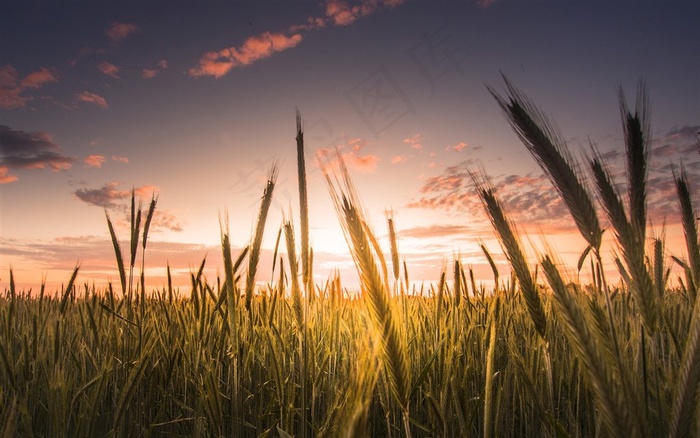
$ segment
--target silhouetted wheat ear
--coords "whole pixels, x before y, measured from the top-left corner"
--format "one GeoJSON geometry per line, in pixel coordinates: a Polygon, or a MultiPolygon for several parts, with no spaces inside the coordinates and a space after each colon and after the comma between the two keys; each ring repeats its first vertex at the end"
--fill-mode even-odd
{"type": "Polygon", "coordinates": [[[645,254],[644,241],[639,239],[639,235],[634,226],[627,218],[622,200],[614,186],[612,179],[608,170],[605,166],[599,152],[594,149],[594,155],[590,160],[590,165],[598,190],[600,200],[607,215],[614,229],[615,235],[621,250],[625,269],[619,269],[639,307],[644,325],[651,334],[656,328],[656,322],[658,310],[657,298],[654,292],[653,281],[645,263],[645,254]]]}
{"type": "Polygon", "coordinates": [[[291,222],[287,221],[283,225],[288,256],[292,294],[292,303],[297,325],[299,330],[303,330],[304,324],[304,310],[303,301],[300,289],[298,274],[298,268],[295,244],[294,239],[294,230],[291,222]]]}
{"type": "Polygon", "coordinates": [[[118,241],[114,227],[110,218],[107,210],[105,208],[105,213],[110,234],[111,239],[113,246],[119,274],[121,287],[123,296],[127,294],[126,283],[126,273],[120,246],[118,241]]]}
{"type": "Polygon", "coordinates": [[[510,264],[512,269],[516,276],[522,292],[532,320],[539,335],[544,339],[546,332],[546,318],[536,285],[521,248],[520,242],[512,223],[507,217],[502,206],[489,182],[485,178],[469,170],[469,174],[473,182],[482,204],[488,215],[510,264]]]}
{"type": "Polygon", "coordinates": [[[386,273],[386,263],[365,220],[356,190],[341,156],[337,154],[342,180],[342,186],[337,177],[330,175],[328,166],[321,163],[323,172],[346,239],[360,278],[361,288],[364,298],[368,303],[373,327],[378,334],[382,350],[382,360],[389,385],[399,405],[407,413],[411,384],[406,342],[395,320],[396,313],[389,291],[387,278],[382,279],[378,265],[383,265],[386,273]]]}
{"type": "Polygon", "coordinates": [[[296,125],[297,133],[296,137],[297,147],[297,160],[298,182],[300,210],[301,242],[301,253],[303,280],[303,286],[309,296],[313,291],[313,286],[311,282],[311,269],[309,257],[309,224],[308,201],[307,184],[305,167],[304,136],[301,115],[297,108],[296,115],[296,125]]]}
{"type": "Polygon", "coordinates": [[[640,424],[632,415],[630,401],[625,399],[625,392],[621,387],[619,377],[615,375],[614,366],[610,358],[611,346],[607,345],[601,331],[590,329],[596,324],[591,324],[586,315],[586,308],[578,305],[576,301],[567,288],[555,264],[549,256],[545,256],[541,263],[545,274],[552,289],[557,313],[562,321],[566,334],[583,365],[582,369],[595,396],[595,400],[605,428],[611,436],[642,436],[642,432],[639,428],[640,424]]]}
{"type": "Polygon", "coordinates": [[[642,242],[645,238],[646,224],[646,197],[647,163],[649,154],[650,132],[649,112],[648,108],[649,104],[645,85],[641,80],[638,86],[635,114],[632,114],[628,108],[623,91],[620,89],[619,93],[620,109],[624,132],[626,149],[630,221],[637,238],[642,242]]]}
{"type": "Polygon", "coordinates": [[[492,87],[486,86],[496,100],[510,122],[511,126],[553,184],[572,216],[581,234],[591,247],[599,251],[602,238],[602,232],[593,201],[577,162],[571,155],[557,127],[523,94],[503,75],[508,94],[506,99],[496,93],[492,87]]]}
{"type": "Polygon", "coordinates": [[[691,197],[689,183],[685,169],[681,167],[680,175],[676,176],[674,175],[680,210],[689,262],[690,278],[687,279],[688,284],[692,281],[694,288],[694,295],[697,296],[697,291],[700,286],[700,245],[698,239],[698,232],[696,219],[691,197]]]}
{"type": "MultiPolygon", "coordinates": [[[[697,416],[698,404],[698,398],[700,391],[700,300],[696,299],[691,320],[691,324],[685,346],[681,363],[681,369],[677,379],[671,417],[669,437],[689,437],[693,435],[693,417],[697,416]]],[[[697,417],[694,421],[700,421],[697,417]]]]}
{"type": "Polygon", "coordinates": [[[279,169],[277,162],[273,162],[268,173],[268,178],[261,202],[255,230],[249,252],[249,259],[245,293],[245,305],[249,311],[254,293],[255,278],[261,250],[261,246],[267,217],[272,200],[275,185],[277,180],[279,169]]]}
{"type": "Polygon", "coordinates": [[[387,211],[387,219],[389,235],[391,256],[393,272],[394,279],[397,283],[400,275],[400,268],[398,248],[393,216],[393,211],[387,211]]]}

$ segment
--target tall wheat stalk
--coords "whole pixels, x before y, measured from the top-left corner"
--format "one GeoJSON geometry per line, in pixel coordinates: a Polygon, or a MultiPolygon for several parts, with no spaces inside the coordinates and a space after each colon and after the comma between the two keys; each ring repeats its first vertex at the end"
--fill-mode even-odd
{"type": "Polygon", "coordinates": [[[255,278],[260,257],[262,241],[268,212],[271,204],[279,170],[277,162],[273,162],[268,173],[268,178],[261,202],[256,225],[250,247],[248,269],[246,281],[245,296],[245,306],[250,312],[252,299],[255,292],[255,278]]]}
{"type": "Polygon", "coordinates": [[[322,169],[348,245],[359,275],[363,296],[369,306],[372,323],[382,348],[382,360],[387,380],[395,400],[402,409],[406,437],[410,437],[409,402],[411,387],[409,361],[407,355],[407,344],[396,320],[397,310],[390,295],[385,261],[374,236],[365,218],[357,193],[341,156],[337,154],[342,179],[342,183],[331,176],[328,166],[322,164],[322,169]]]}
{"type": "Polygon", "coordinates": [[[700,282],[700,248],[694,210],[690,193],[686,171],[682,168],[679,176],[674,176],[676,186],[689,261],[685,268],[687,285],[693,308],[691,322],[683,353],[680,372],[677,378],[671,416],[670,437],[677,437],[691,436],[693,432],[693,416],[697,425],[695,432],[700,425],[700,415],[698,411],[700,405],[700,302],[697,298],[697,289],[700,282]]]}
{"type": "Polygon", "coordinates": [[[579,164],[570,153],[566,144],[556,125],[552,122],[524,95],[504,76],[507,93],[506,99],[496,93],[493,88],[486,86],[506,115],[513,129],[553,184],[572,216],[581,234],[595,252],[599,252],[603,234],[594,205],[592,197],[589,193],[584,176],[581,173],[579,164]]]}
{"type": "Polygon", "coordinates": [[[507,218],[502,205],[497,197],[493,188],[485,177],[469,170],[469,174],[473,182],[478,195],[488,215],[520,286],[531,318],[540,337],[544,339],[546,335],[547,323],[542,303],[532,274],[529,268],[518,237],[514,229],[514,224],[507,218]]]}
{"type": "Polygon", "coordinates": [[[545,256],[542,261],[543,270],[553,291],[555,305],[564,326],[566,334],[577,356],[583,363],[582,369],[595,395],[595,400],[604,425],[610,436],[640,437],[644,435],[643,423],[634,408],[635,403],[628,398],[629,390],[622,380],[615,363],[613,346],[606,340],[605,333],[598,324],[593,323],[584,308],[577,303],[574,295],[569,291],[562,278],[556,265],[549,256],[545,256]]]}
{"type": "Polygon", "coordinates": [[[303,286],[307,295],[313,295],[314,289],[312,279],[311,255],[309,245],[309,223],[308,200],[307,183],[305,165],[304,138],[301,115],[297,109],[296,116],[296,121],[297,133],[296,137],[297,149],[297,161],[298,183],[300,212],[301,240],[301,255],[303,279],[303,286]]]}
{"type": "Polygon", "coordinates": [[[700,288],[700,243],[698,237],[698,230],[695,212],[693,208],[689,183],[685,169],[681,167],[680,175],[674,176],[680,211],[688,257],[688,262],[685,267],[687,288],[692,299],[696,301],[697,297],[698,288],[700,288]]]}

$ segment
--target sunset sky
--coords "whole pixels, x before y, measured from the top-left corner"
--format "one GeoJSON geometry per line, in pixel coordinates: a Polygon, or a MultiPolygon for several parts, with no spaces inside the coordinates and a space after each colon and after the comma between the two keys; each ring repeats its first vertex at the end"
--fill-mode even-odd
{"type": "MultiPolygon", "coordinates": [[[[337,148],[347,163],[377,235],[388,249],[385,210],[394,210],[401,254],[413,281],[435,281],[444,264],[458,257],[487,283],[492,274],[478,244],[484,242],[506,271],[506,264],[466,172],[484,167],[529,242],[536,249],[544,239],[572,269],[585,246],[563,204],[508,124],[485,85],[503,90],[502,72],[556,122],[574,155],[583,158],[594,141],[624,184],[623,145],[618,96],[620,87],[634,108],[637,83],[643,77],[649,89],[653,141],[651,153],[649,215],[656,236],[665,222],[670,255],[685,256],[672,177],[683,162],[698,206],[700,189],[700,3],[696,1],[471,1],[334,0],[261,2],[181,1],[119,2],[3,1],[0,5],[0,186],[1,205],[0,288],[7,288],[11,267],[18,287],[37,289],[44,277],[49,288],[60,288],[79,261],[81,283],[119,282],[104,212],[107,208],[123,240],[128,236],[127,207],[133,187],[147,208],[152,192],[160,196],[145,258],[150,285],[162,287],[168,261],[178,285],[189,285],[189,273],[207,256],[206,278],[213,282],[221,271],[220,218],[228,212],[235,253],[250,240],[269,167],[277,159],[281,173],[267,225],[258,281],[270,281],[272,248],[283,217],[292,218],[299,229],[295,140],[295,108],[301,111],[305,131],[311,230],[317,284],[335,270],[352,286],[355,273],[315,154],[337,148]]],[[[609,240],[604,245],[610,258],[616,246],[609,240]]]]}

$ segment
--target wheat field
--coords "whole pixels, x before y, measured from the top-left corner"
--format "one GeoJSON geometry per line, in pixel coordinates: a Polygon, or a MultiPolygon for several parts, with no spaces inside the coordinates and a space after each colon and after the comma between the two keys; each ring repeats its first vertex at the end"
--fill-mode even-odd
{"type": "Polygon", "coordinates": [[[75,283],[78,266],[62,291],[40,291],[37,297],[15,289],[13,274],[0,300],[0,430],[3,436],[115,436],[329,437],[494,436],[608,437],[700,436],[700,308],[697,297],[700,280],[700,254],[696,218],[688,178],[682,169],[674,178],[686,248],[675,248],[671,258],[662,238],[647,236],[646,173],[650,139],[645,87],[641,84],[633,111],[619,94],[627,161],[628,193],[619,193],[601,155],[594,148],[584,164],[575,159],[553,125],[524,94],[505,78],[505,96],[489,88],[512,127],[556,188],[588,246],[577,264],[596,273],[591,284],[572,283],[556,254],[544,253],[535,265],[525,258],[520,235],[483,168],[468,171],[513,273],[501,277],[489,253],[483,249],[494,270],[495,288],[478,287],[471,272],[456,260],[437,282],[419,291],[409,288],[409,267],[400,260],[393,217],[387,217],[391,254],[383,254],[342,158],[334,165],[323,163],[325,179],[360,279],[360,294],[347,289],[338,275],[320,284],[313,284],[313,248],[309,246],[303,130],[297,113],[300,233],[290,218],[279,228],[275,257],[277,280],[262,287],[254,281],[267,214],[275,189],[278,165],[271,166],[250,245],[234,255],[225,219],[220,220],[224,274],[211,283],[202,276],[205,260],[191,274],[192,293],[185,296],[170,284],[147,292],[144,277],[149,227],[158,200],[154,197],[144,211],[132,196],[130,236],[122,243],[107,215],[120,282],[103,290],[75,283]],[[612,284],[605,278],[601,251],[603,223],[614,236],[620,281],[612,284]],[[677,287],[669,287],[670,263],[683,269],[677,287]]]}

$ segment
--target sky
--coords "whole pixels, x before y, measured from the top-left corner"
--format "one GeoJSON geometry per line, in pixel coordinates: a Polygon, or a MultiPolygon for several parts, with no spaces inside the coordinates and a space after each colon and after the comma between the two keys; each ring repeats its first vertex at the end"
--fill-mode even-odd
{"type": "MultiPolygon", "coordinates": [[[[700,184],[700,4],[696,1],[600,1],[456,0],[452,1],[342,0],[236,2],[208,1],[89,2],[4,0],[0,5],[0,288],[7,288],[11,269],[18,288],[37,290],[43,281],[50,291],[66,283],[77,263],[80,267],[79,284],[120,284],[104,211],[111,216],[126,254],[131,190],[147,207],[153,194],[159,196],[145,256],[146,277],[150,287],[163,287],[168,264],[176,284],[187,290],[190,274],[206,258],[204,276],[213,283],[221,272],[221,226],[227,216],[235,256],[250,241],[267,175],[274,162],[280,164],[279,176],[263,242],[263,257],[257,278],[260,283],[272,281],[272,254],[278,229],[286,218],[299,223],[294,111],[300,110],[305,134],[314,279],[320,285],[336,271],[350,288],[357,279],[317,157],[341,154],[351,173],[375,233],[388,252],[387,210],[394,215],[400,252],[412,282],[433,282],[456,257],[487,285],[493,275],[479,245],[488,247],[504,274],[508,266],[468,177],[468,169],[485,169],[523,236],[534,263],[546,244],[575,275],[575,263],[585,246],[558,195],[510,127],[486,85],[504,93],[504,75],[556,123],[572,154],[583,162],[592,142],[602,152],[624,191],[624,147],[618,95],[621,89],[633,109],[639,80],[646,84],[650,102],[652,135],[649,176],[651,236],[666,235],[668,255],[686,257],[672,177],[682,164],[689,176],[696,207],[700,184]]],[[[615,255],[615,242],[603,242],[608,262],[615,255]]]]}

